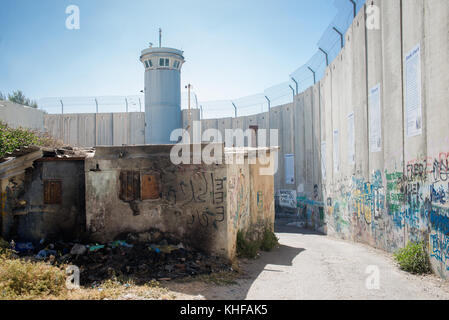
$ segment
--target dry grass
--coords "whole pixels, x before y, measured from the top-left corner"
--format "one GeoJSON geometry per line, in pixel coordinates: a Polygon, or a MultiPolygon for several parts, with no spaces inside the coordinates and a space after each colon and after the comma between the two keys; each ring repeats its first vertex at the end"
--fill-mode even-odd
{"type": "Polygon", "coordinates": [[[65,266],[60,267],[56,267],[43,262],[32,262],[17,258],[10,250],[1,249],[0,254],[0,300],[106,300],[122,300],[126,299],[139,300],[147,299],[151,300],[158,299],[169,300],[177,298],[174,294],[167,289],[160,286],[159,282],[153,281],[144,285],[137,286],[131,281],[116,278],[105,281],[91,288],[82,287],[78,289],[70,290],[66,288],[66,281],[65,266]]]}

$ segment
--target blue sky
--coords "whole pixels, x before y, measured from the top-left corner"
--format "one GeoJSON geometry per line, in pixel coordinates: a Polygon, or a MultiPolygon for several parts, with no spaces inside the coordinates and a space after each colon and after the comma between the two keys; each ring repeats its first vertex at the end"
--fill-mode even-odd
{"type": "Polygon", "coordinates": [[[337,12],[332,0],[231,0],[221,1],[211,0],[169,1],[135,0],[0,0],[0,92],[7,93],[20,88],[29,98],[122,95],[136,95],[143,87],[144,69],[139,60],[140,52],[151,42],[158,44],[158,27],[163,28],[163,45],[183,49],[187,61],[182,70],[182,85],[192,83],[199,99],[204,101],[236,98],[260,92],[269,87],[288,80],[288,75],[305,62],[316,52],[316,44],[337,12]],[[66,7],[72,3],[80,7],[80,30],[69,30],[65,28],[66,7]]]}

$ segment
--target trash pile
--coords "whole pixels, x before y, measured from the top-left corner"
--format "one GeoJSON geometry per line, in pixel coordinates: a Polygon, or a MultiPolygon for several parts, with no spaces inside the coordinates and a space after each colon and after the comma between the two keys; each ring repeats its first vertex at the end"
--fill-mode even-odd
{"type": "Polygon", "coordinates": [[[195,250],[187,249],[181,242],[174,240],[158,231],[141,234],[129,234],[123,237],[127,240],[118,240],[104,244],[95,244],[67,243],[61,242],[47,243],[43,239],[36,247],[31,243],[10,243],[11,249],[15,250],[19,256],[36,261],[44,261],[56,266],[67,265],[74,265],[80,268],[80,279],[81,285],[91,285],[115,277],[124,277],[132,279],[136,284],[142,284],[153,280],[166,281],[198,275],[232,270],[229,264],[221,258],[207,255],[195,250]]]}

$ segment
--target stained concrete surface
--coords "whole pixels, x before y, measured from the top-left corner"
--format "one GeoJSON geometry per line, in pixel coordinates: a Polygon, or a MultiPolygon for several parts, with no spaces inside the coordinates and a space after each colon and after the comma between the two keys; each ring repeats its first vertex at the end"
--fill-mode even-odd
{"type": "Polygon", "coordinates": [[[362,244],[348,242],[328,237],[309,231],[287,226],[284,219],[276,227],[277,234],[280,239],[280,247],[268,253],[262,253],[258,259],[253,261],[245,261],[242,265],[245,274],[242,278],[237,280],[237,284],[228,286],[215,286],[197,282],[184,284],[178,283],[169,284],[169,288],[177,293],[178,299],[239,299],[253,300],[258,299],[291,300],[329,299],[334,300],[346,299],[350,300],[361,299],[419,300],[426,299],[449,299],[449,283],[433,275],[419,276],[409,274],[400,270],[395,263],[391,255],[384,252],[362,244]],[[368,290],[365,285],[367,278],[371,275],[365,272],[368,266],[375,266],[379,267],[380,283],[380,290],[368,290]]]}

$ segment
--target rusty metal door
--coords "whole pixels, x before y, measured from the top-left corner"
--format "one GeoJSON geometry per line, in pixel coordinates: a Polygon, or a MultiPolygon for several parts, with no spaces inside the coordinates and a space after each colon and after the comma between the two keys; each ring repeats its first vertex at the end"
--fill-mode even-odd
{"type": "Polygon", "coordinates": [[[152,200],[159,199],[160,197],[160,180],[158,175],[152,174],[143,174],[142,176],[141,187],[141,194],[142,200],[152,200]]]}

